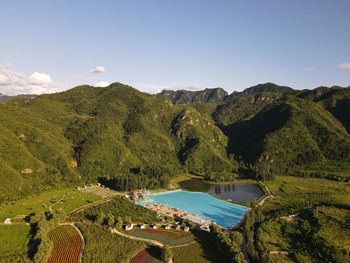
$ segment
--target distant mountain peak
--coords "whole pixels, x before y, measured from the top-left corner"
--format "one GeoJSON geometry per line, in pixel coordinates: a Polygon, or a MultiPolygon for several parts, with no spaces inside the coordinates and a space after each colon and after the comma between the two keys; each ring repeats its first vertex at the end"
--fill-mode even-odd
{"type": "Polygon", "coordinates": [[[256,85],[251,87],[244,90],[243,93],[248,94],[254,94],[259,93],[266,92],[283,93],[281,94],[287,93],[293,91],[293,89],[289,87],[285,86],[280,86],[274,83],[268,82],[267,83],[261,84],[256,85]]]}
{"type": "Polygon", "coordinates": [[[197,91],[183,90],[164,90],[158,94],[156,95],[164,97],[170,100],[171,100],[172,103],[176,104],[197,103],[197,102],[202,103],[212,102],[221,103],[225,101],[228,96],[228,94],[224,89],[220,88],[205,88],[207,89],[197,91]]]}

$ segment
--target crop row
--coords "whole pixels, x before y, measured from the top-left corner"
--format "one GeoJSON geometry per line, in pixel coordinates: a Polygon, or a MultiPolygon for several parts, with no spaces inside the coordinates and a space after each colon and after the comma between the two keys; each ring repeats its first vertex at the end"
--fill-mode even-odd
{"type": "Polygon", "coordinates": [[[71,263],[75,263],[80,262],[80,256],[83,245],[82,239],[78,232],[73,226],[67,225],[62,225],[49,232],[49,237],[53,242],[53,249],[51,255],[49,259],[49,263],[64,262],[71,263]]]}

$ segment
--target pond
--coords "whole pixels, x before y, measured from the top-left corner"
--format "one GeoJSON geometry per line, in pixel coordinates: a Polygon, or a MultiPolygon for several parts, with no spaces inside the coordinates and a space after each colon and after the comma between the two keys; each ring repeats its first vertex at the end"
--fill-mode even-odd
{"type": "Polygon", "coordinates": [[[189,191],[196,192],[202,192],[217,196],[221,198],[226,200],[230,199],[234,202],[249,202],[254,201],[260,198],[264,194],[261,188],[256,184],[217,184],[209,183],[200,179],[188,179],[190,180],[183,181],[179,183],[181,188],[189,191]]]}

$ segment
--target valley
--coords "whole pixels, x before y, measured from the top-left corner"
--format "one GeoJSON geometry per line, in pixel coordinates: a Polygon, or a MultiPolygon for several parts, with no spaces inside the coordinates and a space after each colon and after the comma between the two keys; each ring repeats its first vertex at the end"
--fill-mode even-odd
{"type": "Polygon", "coordinates": [[[349,89],[338,87],[299,91],[269,83],[263,84],[229,95],[221,89],[206,90],[202,92],[165,92],[155,95],[146,94],[119,82],[104,88],[80,86],[61,93],[42,95],[32,98],[14,98],[0,104],[0,205],[1,233],[0,244],[12,244],[3,248],[0,259],[6,262],[56,262],[59,251],[80,251],[82,262],[160,262],[170,254],[174,262],[182,262],[187,255],[193,255],[187,262],[301,262],[320,262],[326,258],[328,262],[348,262],[350,250],[349,230],[350,206],[350,136],[348,130],[347,100],[350,96],[349,89]],[[176,230],[176,220],[135,204],[124,196],[144,187],[154,193],[180,188],[207,193],[224,200],[244,205],[248,210],[241,225],[223,228],[213,223],[209,232],[198,230],[194,222],[183,220],[178,223],[180,227],[176,230]],[[59,231],[67,224],[75,225],[76,230],[67,230],[75,241],[77,230],[83,238],[83,246],[60,248],[59,231]],[[253,195],[246,200],[244,191],[254,191],[253,195]],[[124,230],[128,224],[134,224],[131,231],[124,230]],[[147,228],[141,229],[139,224],[145,224],[147,228]]]}

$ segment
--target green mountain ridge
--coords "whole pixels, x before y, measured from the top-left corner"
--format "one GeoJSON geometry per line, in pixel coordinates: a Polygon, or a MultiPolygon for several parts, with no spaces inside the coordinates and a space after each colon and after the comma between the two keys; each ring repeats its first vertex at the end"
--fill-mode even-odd
{"type": "Polygon", "coordinates": [[[226,99],[228,95],[226,91],[221,88],[214,88],[210,89],[206,89],[198,91],[180,90],[172,91],[174,90],[164,90],[158,94],[156,95],[167,98],[174,104],[198,103],[209,103],[207,102],[223,103],[226,99]]]}
{"type": "Polygon", "coordinates": [[[336,175],[348,176],[350,140],[348,131],[349,125],[349,97],[348,89],[326,88],[322,97],[311,95],[320,91],[298,91],[285,94],[283,86],[280,93],[276,85],[272,85],[273,93],[263,85],[248,94],[243,92],[236,92],[225,98],[225,102],[202,102],[173,104],[168,98],[147,94],[120,83],[114,83],[105,88],[97,88],[89,86],[80,86],[61,93],[42,95],[32,99],[15,98],[0,105],[0,201],[4,202],[60,185],[79,185],[91,182],[102,181],[111,185],[120,190],[142,187],[154,188],[166,186],[170,178],[184,172],[202,175],[211,180],[230,180],[235,178],[238,174],[248,170],[258,177],[281,173],[294,173],[299,170],[321,169],[323,173],[329,173],[327,163],[332,162],[334,167],[341,163],[341,170],[337,168],[336,175]]]}

